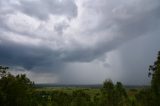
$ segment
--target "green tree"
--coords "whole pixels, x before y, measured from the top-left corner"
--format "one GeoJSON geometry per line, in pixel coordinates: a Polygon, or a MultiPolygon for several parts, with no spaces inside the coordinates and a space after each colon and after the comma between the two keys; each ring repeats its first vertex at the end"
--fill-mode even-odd
{"type": "Polygon", "coordinates": [[[32,98],[37,105],[38,103],[38,106],[40,105],[41,106],[47,106],[47,105],[49,102],[49,93],[51,92],[43,91],[33,91],[35,92],[31,95],[34,96],[32,98]]]}
{"type": "Polygon", "coordinates": [[[150,65],[149,70],[149,72],[150,70],[149,75],[153,75],[152,76],[151,86],[154,91],[156,95],[160,95],[160,50],[157,57],[157,59],[154,63],[153,65],[150,65]]]}
{"type": "Polygon", "coordinates": [[[77,90],[72,92],[74,93],[72,94],[73,98],[72,101],[71,106],[90,106],[91,102],[90,100],[90,96],[82,90],[77,90]]]}
{"type": "Polygon", "coordinates": [[[149,66],[149,76],[152,75],[151,86],[152,91],[154,96],[153,95],[156,105],[159,106],[160,104],[160,50],[158,53],[157,59],[154,63],[154,64],[149,66]]]}
{"type": "Polygon", "coordinates": [[[101,105],[104,106],[116,106],[117,104],[116,99],[116,95],[114,94],[116,94],[115,90],[114,85],[111,80],[106,80],[103,85],[103,86],[101,90],[102,96],[101,101],[101,105]]]}
{"type": "Polygon", "coordinates": [[[64,91],[53,91],[51,95],[51,99],[52,103],[53,106],[70,106],[71,105],[72,97],[72,96],[68,94],[63,92],[64,91]]]}
{"type": "Polygon", "coordinates": [[[137,102],[137,106],[159,106],[154,104],[157,104],[155,103],[154,102],[153,98],[154,100],[153,95],[150,89],[143,89],[141,90],[140,90],[138,94],[135,95],[137,102]]]}
{"type": "Polygon", "coordinates": [[[1,97],[0,102],[0,106],[30,106],[34,105],[31,103],[33,103],[31,97],[32,99],[32,95],[33,87],[34,83],[29,80],[24,74],[15,76],[11,74],[8,72],[7,71],[8,67],[6,67],[0,66],[0,99],[1,97]]]}
{"type": "Polygon", "coordinates": [[[101,90],[101,96],[102,94],[101,101],[101,106],[128,106],[128,97],[126,91],[121,82],[117,82],[116,85],[113,84],[111,80],[106,80],[103,85],[102,89],[101,90]]]}
{"type": "Polygon", "coordinates": [[[116,94],[115,93],[116,97],[116,100],[117,106],[124,106],[126,104],[128,97],[126,91],[121,82],[117,82],[115,86],[115,90],[116,94]]]}
{"type": "Polygon", "coordinates": [[[93,106],[100,106],[101,102],[101,94],[100,93],[96,93],[93,98],[93,106]]]}

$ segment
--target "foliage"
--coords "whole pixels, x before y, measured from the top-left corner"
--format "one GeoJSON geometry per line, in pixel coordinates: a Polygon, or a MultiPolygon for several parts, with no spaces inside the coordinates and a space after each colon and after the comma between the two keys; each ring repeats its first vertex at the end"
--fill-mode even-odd
{"type": "Polygon", "coordinates": [[[136,95],[137,105],[140,106],[160,106],[160,100],[159,102],[160,98],[160,50],[157,57],[157,59],[154,63],[154,64],[149,66],[149,74],[147,75],[152,76],[151,85],[151,87],[147,89],[143,89],[136,95]]]}
{"type": "Polygon", "coordinates": [[[0,83],[0,106],[26,106],[31,105],[32,102],[30,98],[31,98],[32,94],[33,86],[34,85],[33,82],[31,82],[28,78],[27,79],[25,75],[19,75],[15,76],[5,71],[9,68],[7,67],[0,66],[0,78],[1,76],[0,83]]]}
{"type": "Polygon", "coordinates": [[[70,96],[69,94],[62,92],[64,91],[53,91],[51,95],[51,99],[52,103],[53,106],[70,106],[70,104],[72,100],[71,94],[70,96]]]}
{"type": "Polygon", "coordinates": [[[72,106],[90,106],[91,101],[90,100],[90,96],[87,94],[82,90],[76,90],[78,91],[74,91],[73,94],[73,99],[71,105],[72,106]]]}
{"type": "Polygon", "coordinates": [[[157,59],[154,63],[153,65],[150,65],[149,70],[149,72],[150,70],[149,75],[152,75],[152,80],[151,84],[152,88],[153,89],[155,94],[158,95],[160,95],[160,51],[159,51],[157,59]]]}
{"type": "Polygon", "coordinates": [[[111,80],[106,80],[103,85],[102,90],[101,88],[102,96],[101,101],[101,105],[106,106],[116,106],[115,96],[115,92],[114,85],[111,80]]]}
{"type": "Polygon", "coordinates": [[[154,105],[153,97],[152,93],[150,89],[142,89],[139,93],[135,95],[137,101],[137,105],[140,106],[154,106],[153,103],[154,105]]]}
{"type": "Polygon", "coordinates": [[[127,98],[128,100],[127,94],[123,86],[120,82],[117,82],[116,85],[113,84],[111,80],[106,80],[103,85],[101,92],[102,92],[101,105],[104,106],[124,106],[125,103],[126,105],[127,98]]]}

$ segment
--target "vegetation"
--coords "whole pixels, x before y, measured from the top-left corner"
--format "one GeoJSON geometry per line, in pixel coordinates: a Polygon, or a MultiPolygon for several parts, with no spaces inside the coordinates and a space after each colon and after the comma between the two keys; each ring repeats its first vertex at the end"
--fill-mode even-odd
{"type": "Polygon", "coordinates": [[[26,106],[31,105],[33,101],[32,100],[33,86],[34,85],[33,82],[31,82],[28,78],[27,79],[25,75],[19,75],[15,76],[5,71],[9,68],[8,67],[4,67],[0,66],[0,78],[1,76],[0,83],[0,106],[26,106]]]}
{"type": "Polygon", "coordinates": [[[150,87],[138,89],[133,88],[128,90],[129,89],[125,89],[122,83],[118,82],[115,84],[110,80],[108,80],[104,81],[103,86],[100,88],[54,88],[50,89],[36,88],[35,87],[34,83],[29,80],[24,74],[18,75],[12,75],[11,73],[7,72],[8,67],[6,67],[0,66],[0,106],[160,106],[160,53],[159,51],[157,59],[154,63],[153,65],[149,66],[149,74],[152,78],[150,87]]]}

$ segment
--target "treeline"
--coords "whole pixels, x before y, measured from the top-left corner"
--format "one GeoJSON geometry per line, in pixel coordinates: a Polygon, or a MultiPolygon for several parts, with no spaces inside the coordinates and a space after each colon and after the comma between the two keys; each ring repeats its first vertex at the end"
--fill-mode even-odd
{"type": "Polygon", "coordinates": [[[50,91],[36,90],[36,88],[34,88],[34,83],[29,80],[25,75],[19,75],[15,76],[7,72],[6,71],[7,67],[2,67],[1,65],[0,70],[0,77],[1,75],[0,84],[0,106],[124,106],[129,104],[129,100],[126,92],[122,84],[119,81],[115,86],[110,80],[106,80],[103,85],[103,86],[98,94],[97,92],[94,96],[91,96],[83,90],[76,90],[71,93],[67,93],[61,90],[50,91]]]}
{"type": "Polygon", "coordinates": [[[6,67],[0,66],[0,106],[160,106],[160,53],[159,51],[157,59],[154,63],[153,65],[149,66],[149,74],[152,78],[150,87],[138,90],[133,89],[132,91],[136,91],[137,92],[133,94],[129,94],[124,87],[120,82],[113,84],[111,80],[108,80],[104,81],[102,88],[100,88],[100,92],[97,93],[92,96],[87,93],[83,90],[76,90],[71,93],[67,93],[63,91],[57,90],[49,92],[50,91],[42,91],[36,90],[34,83],[29,80],[25,75],[17,75],[15,76],[8,72],[7,71],[8,67],[6,67]]]}
{"type": "Polygon", "coordinates": [[[73,90],[73,92],[69,93],[62,90],[48,91],[37,91],[36,93],[36,97],[40,97],[36,100],[41,102],[39,102],[39,103],[44,106],[125,106],[126,103],[129,104],[129,100],[126,92],[124,88],[123,89],[123,85],[119,82],[118,81],[116,85],[114,85],[110,80],[106,80],[104,83],[103,87],[100,90],[100,92],[98,92],[91,96],[90,94],[85,91],[90,90],[92,89],[83,89],[73,90]]]}

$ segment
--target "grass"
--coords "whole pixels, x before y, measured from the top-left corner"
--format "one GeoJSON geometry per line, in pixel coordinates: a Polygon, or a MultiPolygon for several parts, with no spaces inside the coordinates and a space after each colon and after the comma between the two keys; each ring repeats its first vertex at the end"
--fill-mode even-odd
{"type": "MultiPolygon", "coordinates": [[[[78,90],[82,90],[86,93],[91,96],[92,99],[95,95],[100,93],[100,88],[88,88],[74,87],[44,87],[42,88],[38,88],[35,90],[40,91],[50,92],[57,91],[63,91],[65,93],[72,94],[74,90],[75,91],[78,90]]],[[[132,98],[133,97],[140,91],[140,88],[130,88],[128,89],[127,87],[126,89],[128,96],[132,98]]]]}
{"type": "Polygon", "coordinates": [[[35,90],[40,91],[44,91],[48,92],[57,91],[63,91],[65,93],[72,94],[74,90],[75,91],[78,90],[82,90],[86,93],[90,95],[91,97],[95,97],[93,96],[99,93],[100,93],[100,89],[98,88],[86,88],[72,87],[46,87],[44,88],[38,88],[35,90]]]}

